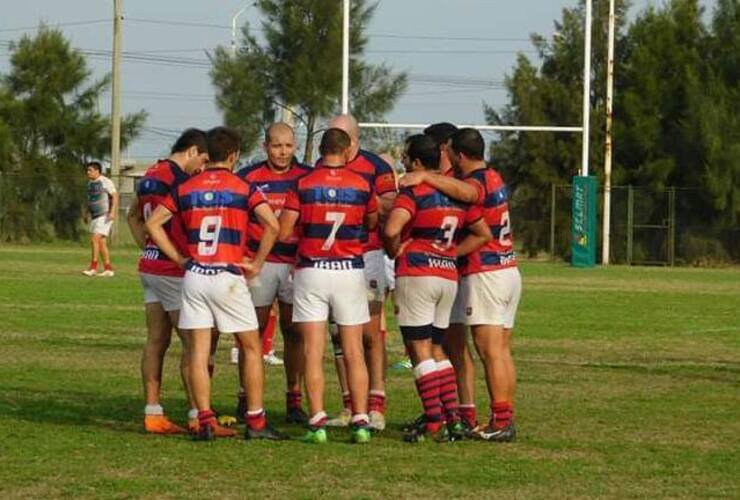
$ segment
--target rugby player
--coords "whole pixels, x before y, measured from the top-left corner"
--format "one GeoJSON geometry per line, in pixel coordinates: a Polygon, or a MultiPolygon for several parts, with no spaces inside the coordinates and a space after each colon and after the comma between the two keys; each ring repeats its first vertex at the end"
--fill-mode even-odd
{"type": "MultiPolygon", "coordinates": [[[[370,388],[368,396],[368,404],[371,429],[378,431],[385,429],[385,408],[386,404],[385,389],[385,343],[380,330],[380,319],[385,297],[385,266],[379,230],[369,231],[363,250],[364,267],[370,315],[370,320],[364,329],[363,336],[366,361],[368,367],[370,388]]],[[[360,148],[360,131],[357,121],[350,115],[340,115],[330,120],[330,127],[338,128],[346,132],[350,137],[349,160],[345,167],[357,173],[367,180],[377,195],[380,215],[384,217],[389,211],[396,194],[396,184],[393,168],[379,156],[360,148]]]]}
{"type": "Polygon", "coordinates": [[[283,435],[273,429],[267,422],[263,405],[263,366],[257,320],[246,280],[257,276],[277,237],[278,223],[264,195],[231,172],[238,160],[241,140],[237,131],[224,127],[216,127],[207,132],[209,162],[203,172],[183,183],[157,207],[146,223],[147,230],[161,251],[186,270],[182,290],[183,301],[178,327],[190,330],[190,382],[198,413],[199,428],[195,440],[210,440],[220,436],[233,436],[235,431],[219,427],[210,404],[210,381],[208,370],[211,342],[211,329],[215,327],[222,333],[232,333],[238,338],[244,359],[241,376],[247,386],[246,439],[284,439],[283,435]],[[178,213],[186,229],[189,258],[185,257],[171,241],[163,227],[174,215],[178,213]],[[251,261],[245,257],[248,217],[253,211],[264,228],[261,242],[251,261]]]}
{"type": "Polygon", "coordinates": [[[370,182],[345,166],[352,153],[350,136],[338,128],[330,128],[324,133],[320,144],[321,164],[310,173],[298,180],[294,190],[289,191],[280,220],[280,241],[290,241],[298,222],[299,228],[298,254],[294,282],[293,321],[303,334],[306,384],[310,407],[309,430],[304,438],[306,442],[323,443],[327,440],[325,427],[323,358],[326,341],[326,324],[330,310],[338,329],[345,360],[353,412],[351,420],[353,443],[367,443],[370,439],[369,418],[367,413],[368,373],[363,354],[363,327],[370,320],[365,286],[362,238],[366,231],[374,229],[377,223],[377,202],[370,182]]]}
{"type": "MultiPolygon", "coordinates": [[[[146,402],[144,424],[146,432],[162,434],[178,434],[186,432],[167,418],[160,403],[160,395],[164,357],[170,344],[173,325],[177,325],[181,303],[181,293],[183,270],[160,250],[146,233],[145,221],[170,192],[195,173],[201,170],[208,159],[205,132],[192,128],[184,131],[172,147],[169,158],[159,161],[148,169],[138,185],[135,199],[129,208],[127,220],[131,233],[142,251],[138,267],[144,295],[147,337],[141,360],[141,372],[146,402]]],[[[188,362],[187,333],[177,330],[183,346],[180,368],[182,382],[188,396],[190,421],[197,416],[188,381],[188,362]]],[[[181,251],[185,253],[186,237],[179,220],[171,220],[164,226],[170,238],[181,251]]]]}
{"type": "Polygon", "coordinates": [[[112,226],[118,214],[119,200],[119,195],[113,182],[102,174],[102,165],[95,160],[86,164],[86,173],[88,178],[87,189],[87,195],[88,211],[86,217],[89,221],[89,231],[91,235],[91,262],[88,268],[82,272],[87,276],[114,277],[114,272],[110,262],[110,254],[107,244],[107,239],[110,235],[112,226]],[[98,256],[102,256],[104,264],[104,271],[98,275],[98,256]]]}
{"type": "Polygon", "coordinates": [[[475,435],[482,440],[503,442],[512,441],[516,434],[513,403],[516,380],[515,368],[510,349],[513,325],[521,293],[521,280],[513,247],[507,188],[500,175],[484,162],[484,142],[480,132],[471,128],[460,129],[453,137],[450,149],[450,161],[462,174],[466,182],[475,187],[479,192],[477,205],[481,208],[486,224],[492,229],[493,239],[481,248],[463,258],[461,266],[461,279],[462,295],[453,307],[453,322],[464,323],[471,328],[474,344],[483,362],[491,406],[491,415],[488,425],[476,431],[475,435]]]}
{"type": "MultiPolygon", "coordinates": [[[[294,232],[289,241],[275,243],[259,275],[248,283],[262,335],[268,327],[273,302],[277,299],[281,330],[284,338],[286,385],[286,422],[291,423],[305,424],[308,416],[303,412],[301,387],[303,367],[303,349],[300,335],[294,329],[292,323],[293,281],[293,268],[296,258],[298,235],[294,232]]],[[[267,154],[267,160],[241,170],[236,174],[264,193],[276,217],[280,216],[288,190],[292,188],[297,180],[312,170],[294,160],[296,147],[293,129],[285,123],[274,123],[268,127],[265,133],[264,147],[267,154]]],[[[263,232],[255,214],[251,214],[249,219],[247,248],[249,256],[258,250],[263,232]]]]}
{"type": "MultiPolygon", "coordinates": [[[[451,323],[444,339],[444,347],[449,356],[455,370],[457,378],[459,401],[459,412],[462,421],[468,431],[472,430],[478,425],[476,407],[474,396],[475,378],[475,364],[467,340],[465,324],[460,323],[451,323]]],[[[439,122],[426,127],[423,132],[434,139],[438,146],[440,153],[440,173],[444,175],[457,176],[450,160],[450,151],[452,136],[459,130],[456,126],[448,122],[439,122]]],[[[460,286],[457,293],[461,293],[460,286]]]]}
{"type": "MultiPolygon", "coordinates": [[[[411,188],[403,188],[396,199],[384,230],[385,244],[389,255],[397,257],[396,280],[396,297],[398,323],[412,359],[417,389],[424,409],[425,425],[420,429],[414,428],[403,438],[409,442],[418,442],[428,435],[437,441],[463,439],[465,430],[459,420],[456,379],[453,367],[443,349],[442,345],[458,286],[457,257],[471,252],[491,240],[492,236],[479,211],[453,199],[427,184],[422,184],[411,188]],[[468,227],[468,236],[457,246],[457,235],[463,227],[468,227]]],[[[420,134],[408,138],[403,160],[408,171],[436,171],[439,167],[440,151],[432,137],[420,134]]]]}

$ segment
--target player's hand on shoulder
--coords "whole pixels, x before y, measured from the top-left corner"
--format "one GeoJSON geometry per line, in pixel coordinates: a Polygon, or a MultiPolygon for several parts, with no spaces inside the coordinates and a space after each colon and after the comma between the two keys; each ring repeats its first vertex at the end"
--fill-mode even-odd
{"type": "Polygon", "coordinates": [[[399,187],[403,188],[416,186],[424,182],[426,178],[426,172],[422,171],[418,171],[416,172],[410,172],[401,177],[399,181],[399,187]]]}

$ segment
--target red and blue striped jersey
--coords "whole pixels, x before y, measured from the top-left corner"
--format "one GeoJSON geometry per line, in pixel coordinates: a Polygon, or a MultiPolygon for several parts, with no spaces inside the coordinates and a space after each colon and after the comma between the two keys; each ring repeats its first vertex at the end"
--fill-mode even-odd
{"type": "MultiPolygon", "coordinates": [[[[179,185],[190,177],[173,160],[163,159],[149,167],[142,179],[138,182],[137,191],[138,209],[143,219],[147,220],[156,207],[179,185]]],[[[164,276],[182,276],[184,271],[176,264],[167,257],[147,235],[144,249],[138,263],[138,272],[164,276]]],[[[181,221],[178,217],[174,217],[163,226],[170,238],[181,252],[186,252],[186,236],[181,221]]]]}
{"type": "Polygon", "coordinates": [[[476,205],[480,207],[486,223],[489,227],[493,236],[492,240],[474,252],[460,259],[460,271],[463,276],[471,274],[498,270],[517,266],[516,256],[513,247],[510,216],[508,202],[508,189],[498,172],[491,168],[480,168],[470,173],[464,180],[478,190],[479,198],[476,205]]]}
{"type": "Polygon", "coordinates": [[[364,226],[365,214],[377,212],[377,203],[373,190],[368,181],[358,174],[346,168],[317,167],[311,172],[298,180],[295,188],[289,192],[283,209],[297,211],[299,215],[298,225],[299,235],[297,267],[314,267],[328,269],[363,269],[363,238],[366,233],[364,226]]]}
{"type": "MultiPolygon", "coordinates": [[[[276,216],[279,217],[284,205],[288,191],[294,188],[296,181],[311,171],[311,167],[295,162],[287,171],[280,173],[273,171],[265,161],[264,161],[240,170],[237,175],[262,192],[273,210],[276,216]]],[[[290,241],[286,242],[277,241],[267,258],[268,262],[295,264],[298,244],[298,235],[297,227],[290,241]]],[[[254,213],[250,213],[247,231],[248,235],[247,250],[249,255],[254,255],[258,249],[264,230],[257,217],[254,213]]]]}
{"type": "MultiPolygon", "coordinates": [[[[345,167],[357,173],[367,180],[374,190],[377,196],[381,196],[387,193],[396,191],[396,183],[393,168],[385,161],[377,155],[368,151],[361,149],[356,157],[345,165],[345,167]]],[[[374,250],[380,250],[382,247],[380,239],[380,227],[368,233],[364,245],[364,252],[368,252],[374,250]]],[[[321,164],[321,159],[318,160],[317,166],[321,164]]]]}
{"type": "Polygon", "coordinates": [[[482,217],[480,211],[451,198],[427,184],[422,184],[409,188],[402,189],[394,202],[393,209],[400,208],[407,210],[412,217],[402,230],[402,243],[408,242],[403,251],[396,259],[396,276],[433,276],[457,281],[458,277],[456,258],[456,248],[459,234],[463,227],[474,223],[482,217]]]}
{"type": "Polygon", "coordinates": [[[192,177],[181,185],[162,203],[170,212],[179,214],[184,224],[186,232],[188,253],[193,262],[203,267],[227,267],[229,271],[240,273],[233,265],[241,262],[245,256],[248,214],[260,204],[268,201],[262,193],[227,169],[212,168],[192,177]]]}

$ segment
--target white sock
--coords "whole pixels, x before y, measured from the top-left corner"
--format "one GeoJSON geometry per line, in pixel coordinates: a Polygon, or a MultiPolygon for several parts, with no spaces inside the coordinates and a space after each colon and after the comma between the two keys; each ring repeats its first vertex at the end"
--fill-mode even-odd
{"type": "Polygon", "coordinates": [[[327,415],[325,411],[320,411],[311,417],[308,423],[313,426],[314,426],[327,418],[327,415]]]}
{"type": "Polygon", "coordinates": [[[351,421],[352,424],[357,424],[355,423],[361,422],[367,424],[369,420],[368,414],[364,413],[353,414],[351,421]]]}
{"type": "Polygon", "coordinates": [[[416,379],[418,379],[424,376],[437,370],[437,363],[432,358],[422,361],[413,368],[413,372],[416,379]]]}
{"type": "Polygon", "coordinates": [[[147,404],[144,409],[145,415],[163,415],[164,413],[163,407],[159,404],[155,404],[151,405],[147,404]]]}
{"type": "Polygon", "coordinates": [[[437,370],[441,370],[452,367],[451,361],[448,359],[444,359],[446,360],[436,362],[436,364],[437,370]]]}
{"type": "Polygon", "coordinates": [[[196,408],[191,408],[188,412],[188,419],[192,420],[198,418],[198,409],[196,408]]]}

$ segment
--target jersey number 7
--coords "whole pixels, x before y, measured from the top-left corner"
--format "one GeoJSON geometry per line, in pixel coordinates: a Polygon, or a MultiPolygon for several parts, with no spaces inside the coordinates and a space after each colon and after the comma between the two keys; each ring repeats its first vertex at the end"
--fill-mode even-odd
{"type": "Polygon", "coordinates": [[[337,233],[340,227],[343,223],[345,219],[346,215],[344,212],[327,212],[325,215],[325,221],[334,223],[333,224],[329,235],[322,246],[322,251],[329,251],[335,242],[337,233]]]}

